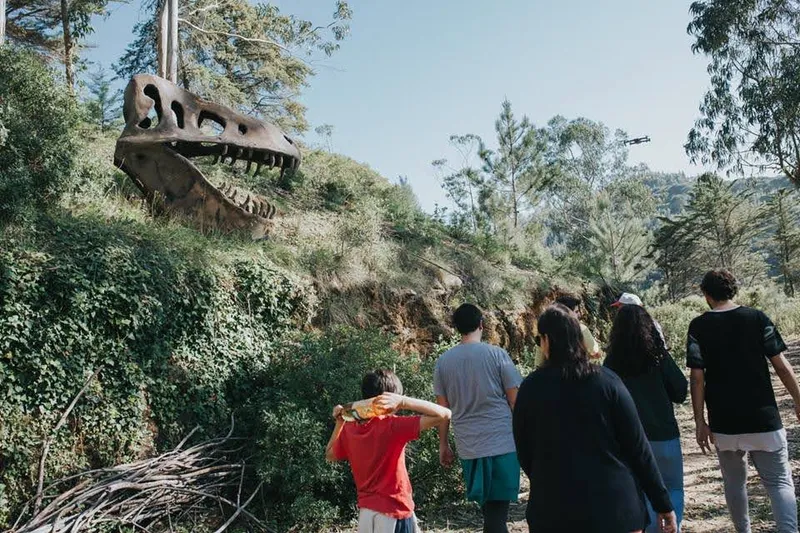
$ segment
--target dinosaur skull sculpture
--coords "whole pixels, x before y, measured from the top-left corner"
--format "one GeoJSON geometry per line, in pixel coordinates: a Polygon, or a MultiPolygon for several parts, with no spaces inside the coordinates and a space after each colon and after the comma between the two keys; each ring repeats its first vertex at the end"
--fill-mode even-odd
{"type": "Polygon", "coordinates": [[[239,114],[228,108],[206,101],[162,78],[149,75],[137,75],[128,84],[124,94],[124,129],[116,144],[114,161],[135,183],[149,202],[162,201],[166,208],[192,216],[203,226],[219,228],[224,231],[247,230],[255,239],[264,238],[276,211],[274,206],[262,198],[225,184],[219,189],[210,183],[192,161],[193,157],[210,156],[219,164],[228,160],[232,166],[238,161],[246,166],[246,173],[254,166],[256,175],[263,167],[294,171],[299,166],[300,152],[295,143],[276,126],[239,114]]]}

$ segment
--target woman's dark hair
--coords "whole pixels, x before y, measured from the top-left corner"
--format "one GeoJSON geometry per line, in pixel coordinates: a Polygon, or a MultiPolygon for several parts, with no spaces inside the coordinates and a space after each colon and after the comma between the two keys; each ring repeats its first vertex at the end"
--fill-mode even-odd
{"type": "Polygon", "coordinates": [[[730,300],[738,294],[738,287],[737,280],[731,272],[725,269],[714,269],[705,274],[701,283],[701,290],[714,300],[719,302],[730,300]]]}
{"type": "Polygon", "coordinates": [[[361,388],[363,399],[370,399],[385,393],[390,393],[403,394],[403,387],[401,382],[397,375],[391,370],[379,369],[365,375],[362,381],[361,388]]]}
{"type": "Polygon", "coordinates": [[[649,314],[643,307],[636,305],[622,305],[619,310],[614,320],[610,336],[610,342],[606,359],[606,366],[622,377],[633,377],[646,373],[660,365],[667,352],[662,338],[658,331],[654,321],[649,314]]]}
{"type": "Polygon", "coordinates": [[[479,308],[473,304],[465,303],[458,307],[454,313],[452,318],[453,324],[456,329],[460,334],[465,335],[469,334],[477,330],[481,326],[482,320],[482,314],[479,308]]]}
{"type": "Polygon", "coordinates": [[[570,309],[560,304],[554,304],[546,309],[538,320],[538,333],[542,336],[547,336],[549,343],[549,356],[544,366],[560,368],[564,379],[582,379],[597,372],[597,367],[590,362],[583,342],[583,338],[579,322],[570,309]]]}

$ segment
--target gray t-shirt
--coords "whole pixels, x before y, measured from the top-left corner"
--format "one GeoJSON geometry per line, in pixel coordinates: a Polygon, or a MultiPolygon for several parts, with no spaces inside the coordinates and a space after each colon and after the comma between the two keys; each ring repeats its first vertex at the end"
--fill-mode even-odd
{"type": "Polygon", "coordinates": [[[505,390],[520,386],[522,379],[507,352],[501,348],[484,343],[470,343],[458,345],[444,353],[437,361],[434,373],[434,394],[446,397],[452,412],[452,421],[458,454],[461,459],[473,459],[507,454],[515,451],[512,429],[512,413],[507,401],[505,390]]]}

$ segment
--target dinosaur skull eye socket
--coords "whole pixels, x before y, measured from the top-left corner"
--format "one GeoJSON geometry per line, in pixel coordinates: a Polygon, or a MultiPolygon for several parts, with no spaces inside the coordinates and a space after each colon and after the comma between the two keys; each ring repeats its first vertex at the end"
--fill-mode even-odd
{"type": "Polygon", "coordinates": [[[155,103],[148,112],[148,116],[138,124],[140,128],[147,129],[151,127],[155,127],[160,123],[163,111],[159,92],[157,87],[152,84],[148,84],[144,89],[143,93],[155,103]]]}
{"type": "Polygon", "coordinates": [[[221,117],[211,112],[204,110],[200,112],[198,120],[198,126],[205,135],[214,136],[219,136],[225,131],[225,120],[221,117]]]}
{"type": "Polygon", "coordinates": [[[289,144],[294,145],[294,143],[291,138],[287,137],[289,136],[284,135],[284,138],[289,144]]]}
{"type": "Polygon", "coordinates": [[[240,134],[244,135],[247,133],[248,129],[246,125],[240,124],[238,127],[240,134]]]}

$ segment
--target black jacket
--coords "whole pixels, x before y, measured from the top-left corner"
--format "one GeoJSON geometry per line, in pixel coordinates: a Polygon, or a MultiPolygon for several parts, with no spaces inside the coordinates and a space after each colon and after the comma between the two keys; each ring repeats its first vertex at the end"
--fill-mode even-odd
{"type": "Polygon", "coordinates": [[[604,533],[625,533],[644,528],[648,520],[642,490],[657,512],[668,512],[674,509],[656,464],[633,401],[624,384],[611,370],[600,367],[597,373],[581,380],[564,380],[559,368],[543,367],[530,374],[521,385],[515,406],[513,420],[515,441],[521,466],[530,479],[531,487],[527,518],[532,533],[544,533],[572,531],[604,533]]]}
{"type": "MultiPolygon", "coordinates": [[[[651,441],[665,441],[677,439],[680,435],[678,426],[674,413],[673,403],[683,403],[687,395],[687,379],[670,355],[666,355],[659,366],[646,373],[631,378],[620,373],[620,377],[632,396],[647,437],[651,441]]],[[[606,361],[605,366],[618,373],[610,356],[606,361]]]]}

